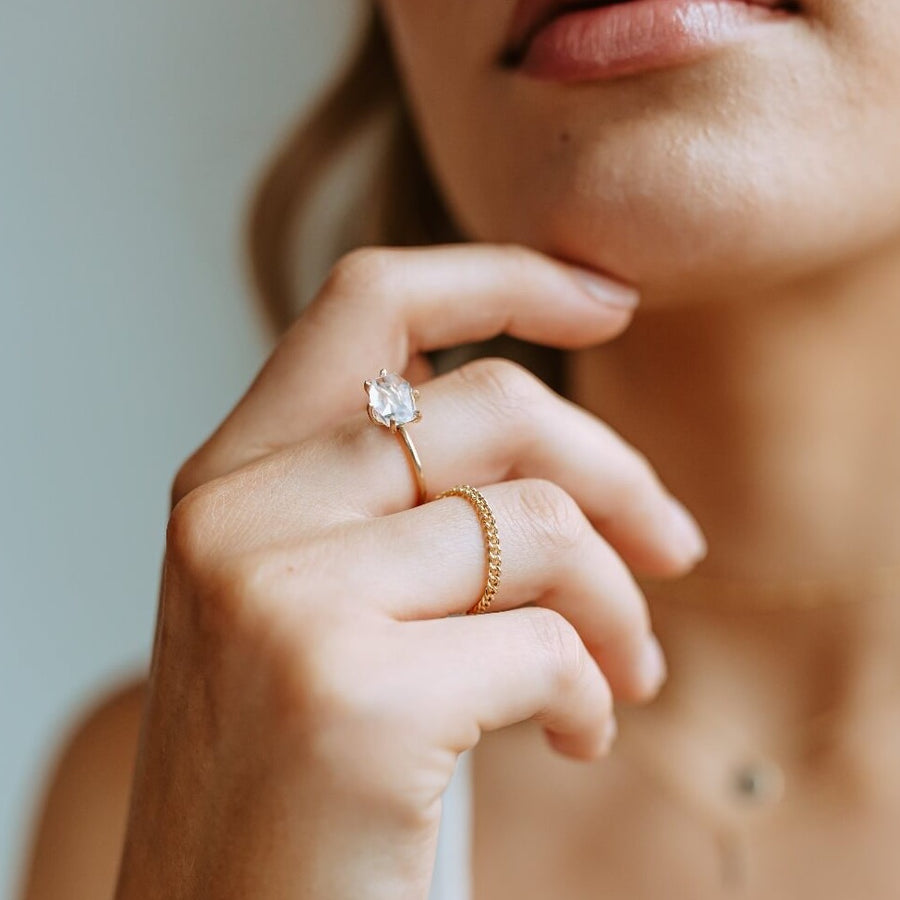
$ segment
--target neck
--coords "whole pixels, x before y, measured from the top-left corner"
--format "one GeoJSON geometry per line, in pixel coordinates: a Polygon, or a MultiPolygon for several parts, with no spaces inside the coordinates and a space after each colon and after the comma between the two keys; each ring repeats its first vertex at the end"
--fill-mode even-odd
{"type": "Polygon", "coordinates": [[[759,705],[771,709],[771,692],[786,684],[804,685],[804,691],[782,691],[786,718],[821,707],[826,698],[853,697],[852,710],[872,682],[873,664],[881,681],[895,677],[900,639],[900,423],[897,394],[900,387],[900,252],[895,250],[805,283],[751,298],[724,289],[718,298],[675,308],[650,303],[638,313],[628,331],[612,344],[573,353],[568,356],[570,397],[597,414],[650,458],[666,485],[689,506],[705,531],[710,550],[697,575],[745,580],[748,606],[753,606],[753,581],[789,585],[802,579],[835,580],[864,593],[878,567],[897,567],[896,602],[850,603],[782,615],[774,628],[771,611],[758,619],[711,606],[689,613],[666,601],[664,586],[652,613],[676,676],[716,704],[709,691],[743,697],[750,682],[759,693],[759,705]]]}
{"type": "Polygon", "coordinates": [[[612,344],[570,354],[570,379],[577,402],[601,416],[650,457],[665,482],[689,507],[703,526],[710,547],[703,571],[738,578],[826,578],[856,575],[879,566],[900,564],[900,418],[897,399],[900,373],[900,250],[827,277],[757,297],[724,296],[687,307],[641,309],[628,331],[612,344]]]}

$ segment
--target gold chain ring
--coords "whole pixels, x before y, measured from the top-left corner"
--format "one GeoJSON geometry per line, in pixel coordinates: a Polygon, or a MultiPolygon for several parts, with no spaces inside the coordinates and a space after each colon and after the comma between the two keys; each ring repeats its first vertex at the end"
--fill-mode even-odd
{"type": "Polygon", "coordinates": [[[476,604],[467,611],[469,615],[483,613],[488,609],[498,590],[501,568],[501,557],[499,537],[496,522],[490,507],[481,493],[471,485],[457,485],[438,494],[435,500],[450,496],[458,496],[468,500],[477,513],[484,538],[487,570],[485,586],[481,597],[476,604]]]}

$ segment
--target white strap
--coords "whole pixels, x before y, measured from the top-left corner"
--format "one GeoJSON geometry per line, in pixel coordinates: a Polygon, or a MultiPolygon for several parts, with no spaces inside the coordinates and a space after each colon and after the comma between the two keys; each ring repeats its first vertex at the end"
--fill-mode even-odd
{"type": "Polygon", "coordinates": [[[471,749],[460,755],[456,768],[443,797],[442,812],[437,851],[429,900],[470,900],[471,894],[472,785],[471,766],[471,749]]]}

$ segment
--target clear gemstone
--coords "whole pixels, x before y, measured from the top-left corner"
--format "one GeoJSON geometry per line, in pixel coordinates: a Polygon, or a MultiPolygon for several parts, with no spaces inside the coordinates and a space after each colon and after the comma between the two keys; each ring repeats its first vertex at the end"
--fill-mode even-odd
{"type": "Polygon", "coordinates": [[[393,423],[400,425],[410,423],[416,418],[417,412],[412,386],[397,373],[387,373],[371,381],[368,389],[369,403],[374,419],[389,427],[393,423]]]}

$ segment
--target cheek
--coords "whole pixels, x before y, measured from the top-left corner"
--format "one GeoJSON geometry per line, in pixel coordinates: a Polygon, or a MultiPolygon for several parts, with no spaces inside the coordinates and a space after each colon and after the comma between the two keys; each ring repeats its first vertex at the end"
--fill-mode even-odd
{"type": "Polygon", "coordinates": [[[462,230],[475,240],[517,240],[566,258],[602,267],[662,295],[684,297],[736,276],[758,285],[774,278],[792,277],[859,251],[900,228],[900,59],[895,50],[898,27],[875,28],[876,16],[848,3],[832,11],[833,22],[802,26],[767,41],[679,71],[572,90],[541,84],[490,68],[485,47],[466,46],[463,56],[450,54],[439,41],[408,55],[412,106],[433,171],[462,230]]]}
{"type": "Polygon", "coordinates": [[[484,76],[498,50],[514,0],[376,0],[376,5],[388,34],[395,60],[403,78],[406,93],[413,107],[436,106],[435,112],[440,116],[444,105],[473,91],[484,76]]]}

